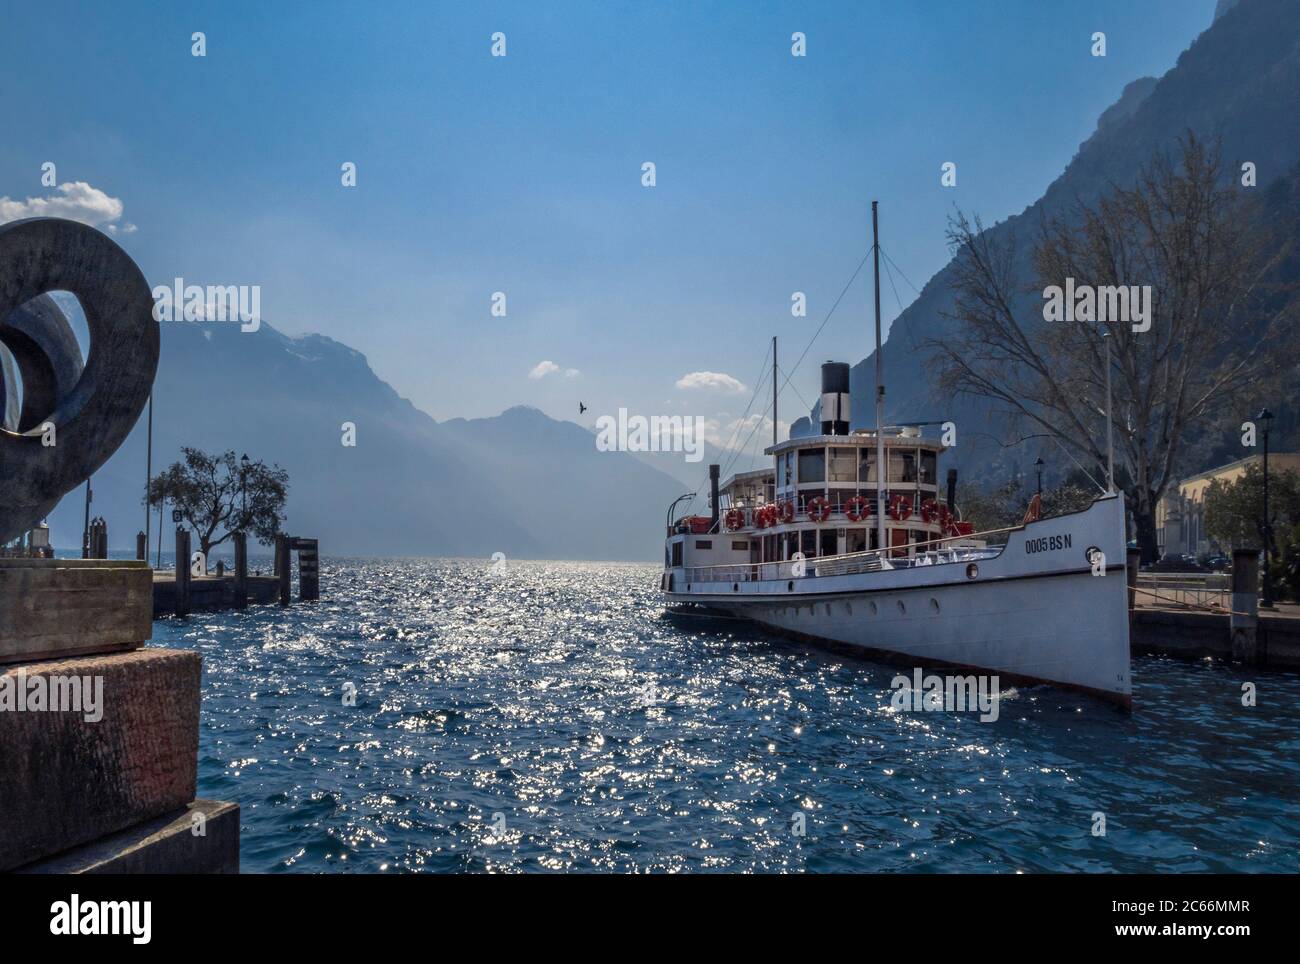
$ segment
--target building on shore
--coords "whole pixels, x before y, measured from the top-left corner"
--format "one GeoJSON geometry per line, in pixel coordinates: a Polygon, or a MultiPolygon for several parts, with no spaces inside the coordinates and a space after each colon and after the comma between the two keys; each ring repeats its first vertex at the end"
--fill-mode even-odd
{"type": "MultiPolygon", "coordinates": [[[[1205,494],[1213,481],[1234,482],[1244,476],[1248,468],[1254,464],[1262,465],[1262,453],[1253,455],[1197,474],[1182,480],[1174,491],[1166,493],[1158,505],[1156,519],[1158,545],[1161,557],[1168,555],[1185,555],[1200,556],[1216,549],[1225,550],[1229,547],[1219,547],[1208,535],[1205,524],[1205,494]]],[[[1300,452],[1278,452],[1269,454],[1270,476],[1289,470],[1300,472],[1300,452]]]]}

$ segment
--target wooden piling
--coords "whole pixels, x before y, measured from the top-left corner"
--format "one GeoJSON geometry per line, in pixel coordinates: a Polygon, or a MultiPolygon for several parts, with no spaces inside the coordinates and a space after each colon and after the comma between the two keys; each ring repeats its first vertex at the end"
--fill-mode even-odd
{"type": "Polygon", "coordinates": [[[107,523],[102,519],[96,518],[89,523],[87,534],[87,544],[82,557],[90,559],[107,559],[107,523]]]}
{"type": "Polygon", "coordinates": [[[291,585],[291,559],[288,536],[284,533],[277,533],[275,547],[277,576],[279,581],[279,604],[283,607],[288,607],[290,603],[291,585]]]}
{"type": "Polygon", "coordinates": [[[178,526],[176,530],[175,545],[175,589],[174,610],[175,616],[185,616],[189,614],[191,598],[190,547],[190,534],[188,530],[178,526]]]}
{"type": "Polygon", "coordinates": [[[318,543],[317,539],[295,538],[291,542],[291,547],[298,551],[299,571],[299,601],[319,600],[319,572],[318,543]]]}
{"type": "Polygon", "coordinates": [[[1231,648],[1232,656],[1248,665],[1256,665],[1259,660],[1257,629],[1258,617],[1259,551],[1254,549],[1238,549],[1233,551],[1232,570],[1232,613],[1230,617],[1231,648]]]}
{"type": "Polygon", "coordinates": [[[247,540],[246,533],[238,530],[234,535],[235,574],[234,593],[234,605],[236,609],[246,609],[248,604],[248,583],[247,540]]]}

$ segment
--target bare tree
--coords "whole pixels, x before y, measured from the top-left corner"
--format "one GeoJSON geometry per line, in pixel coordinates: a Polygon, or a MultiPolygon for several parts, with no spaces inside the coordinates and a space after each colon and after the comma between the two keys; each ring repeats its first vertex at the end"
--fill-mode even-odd
{"type": "Polygon", "coordinates": [[[1093,205],[1077,202],[1062,215],[1045,220],[1029,261],[1036,285],[1025,284],[1014,238],[999,242],[980,222],[960,213],[950,222],[949,239],[954,249],[956,335],[944,341],[932,341],[941,388],[991,398],[1012,418],[1012,428],[1053,437],[1080,460],[1106,472],[1105,337],[1111,340],[1116,482],[1125,494],[1145,563],[1156,559],[1155,505],[1183,467],[1179,464],[1188,430],[1213,415],[1270,363],[1294,317],[1292,300],[1266,316],[1258,314],[1257,282],[1266,272],[1264,234],[1253,226],[1239,189],[1221,170],[1219,153],[1189,133],[1180,143],[1176,161],[1158,153],[1144,166],[1133,188],[1114,187],[1093,205]],[[1051,320],[1050,287],[1079,290],[1076,320],[1051,320]],[[1136,322],[1143,286],[1149,286],[1149,328],[1136,322]]]}

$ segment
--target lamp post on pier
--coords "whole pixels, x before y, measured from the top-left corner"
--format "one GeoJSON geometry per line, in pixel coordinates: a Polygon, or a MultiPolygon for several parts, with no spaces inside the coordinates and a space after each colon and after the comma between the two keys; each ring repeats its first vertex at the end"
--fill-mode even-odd
{"type": "Polygon", "coordinates": [[[241,456],[240,481],[240,487],[242,504],[241,507],[241,516],[239,528],[241,530],[246,529],[247,520],[246,479],[250,462],[249,456],[245,453],[241,456]]]}

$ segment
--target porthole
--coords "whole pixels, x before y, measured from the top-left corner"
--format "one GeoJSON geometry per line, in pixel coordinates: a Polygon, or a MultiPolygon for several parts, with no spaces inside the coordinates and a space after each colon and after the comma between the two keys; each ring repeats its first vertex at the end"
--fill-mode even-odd
{"type": "Polygon", "coordinates": [[[940,611],[940,605],[937,599],[932,597],[930,600],[930,604],[932,611],[937,615],[940,611]]]}
{"type": "Polygon", "coordinates": [[[979,574],[979,569],[976,563],[970,563],[966,569],[967,578],[972,579],[977,578],[979,574]]]}
{"type": "Polygon", "coordinates": [[[733,583],[733,592],[737,592],[739,588],[737,583],[733,583]]]}
{"type": "Polygon", "coordinates": [[[898,608],[901,614],[906,614],[906,608],[904,603],[900,598],[897,602],[898,608]]]}
{"type": "Polygon", "coordinates": [[[788,591],[793,591],[793,581],[789,581],[787,587],[788,591]]]}
{"type": "Polygon", "coordinates": [[[878,615],[878,608],[876,603],[873,601],[869,603],[870,610],[872,615],[878,615]]]}

